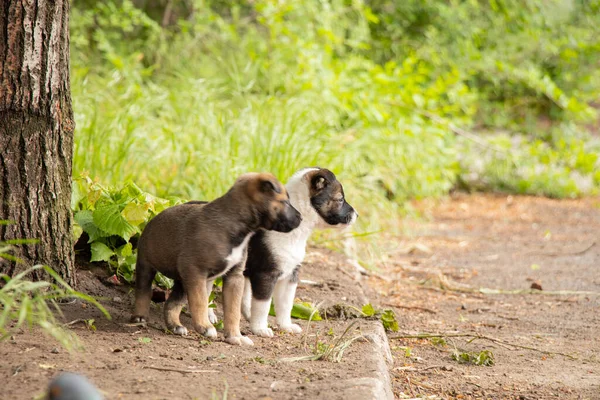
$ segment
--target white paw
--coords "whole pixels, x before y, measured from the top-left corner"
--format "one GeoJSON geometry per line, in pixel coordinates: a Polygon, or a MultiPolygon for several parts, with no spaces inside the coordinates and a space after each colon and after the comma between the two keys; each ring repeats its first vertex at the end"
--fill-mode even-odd
{"type": "Polygon", "coordinates": [[[209,308],[208,311],[208,317],[209,321],[213,324],[216,324],[218,321],[218,319],[215,313],[213,308],[209,308]]]}
{"type": "Polygon", "coordinates": [[[230,344],[235,345],[242,345],[253,346],[254,344],[252,340],[245,336],[234,336],[226,338],[225,337],[225,341],[230,344]]]}
{"type": "Polygon", "coordinates": [[[188,329],[183,326],[177,326],[170,330],[174,333],[174,334],[183,336],[187,336],[188,334],[188,329]]]}
{"type": "Polygon", "coordinates": [[[251,327],[251,329],[252,333],[258,336],[264,337],[268,337],[269,338],[274,336],[273,330],[267,327],[251,327]]]}
{"type": "Polygon", "coordinates": [[[211,325],[211,326],[203,328],[197,329],[199,328],[196,329],[199,333],[208,338],[213,339],[217,337],[217,332],[214,326],[211,325]]]}
{"type": "Polygon", "coordinates": [[[297,324],[290,323],[290,324],[279,325],[279,330],[290,333],[297,334],[302,332],[302,328],[297,324]]]}

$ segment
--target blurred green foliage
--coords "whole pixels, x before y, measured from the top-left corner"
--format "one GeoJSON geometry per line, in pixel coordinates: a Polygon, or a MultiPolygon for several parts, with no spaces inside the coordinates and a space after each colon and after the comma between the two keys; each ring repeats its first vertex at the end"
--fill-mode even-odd
{"type": "Polygon", "coordinates": [[[409,198],[441,195],[458,185],[467,189],[497,190],[565,197],[597,192],[600,183],[598,145],[585,130],[597,119],[593,102],[600,96],[600,0],[538,0],[440,1],[330,0],[314,1],[242,0],[231,2],[215,0],[73,0],[71,20],[72,87],[77,124],[74,175],[85,172],[113,186],[131,180],[156,195],[210,200],[224,193],[240,173],[256,170],[271,171],[284,181],[299,168],[316,165],[332,169],[345,184],[348,199],[361,211],[361,230],[377,229],[409,198]],[[491,150],[455,134],[454,126],[469,129],[502,151],[491,150]]]}

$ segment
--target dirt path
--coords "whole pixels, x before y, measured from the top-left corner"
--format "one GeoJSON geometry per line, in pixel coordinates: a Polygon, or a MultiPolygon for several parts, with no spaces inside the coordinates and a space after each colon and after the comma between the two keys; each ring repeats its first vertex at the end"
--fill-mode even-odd
{"type": "Polygon", "coordinates": [[[540,350],[566,353],[576,359],[480,340],[468,343],[466,338],[446,338],[446,344],[426,339],[391,339],[395,360],[392,372],[396,396],[436,395],[445,398],[600,399],[600,295],[600,200],[559,201],[526,197],[468,196],[460,195],[434,207],[423,203],[416,205],[429,220],[406,223],[412,236],[403,238],[383,271],[390,280],[371,278],[370,283],[388,303],[427,308],[431,311],[399,309],[401,330],[411,333],[423,332],[476,333],[521,346],[535,347],[540,350]],[[459,364],[450,357],[455,345],[458,349],[474,351],[491,350],[496,363],[490,367],[459,364]],[[534,283],[543,289],[540,294],[483,294],[469,291],[480,288],[511,290],[529,289],[534,283]],[[557,291],[574,291],[564,295],[543,294],[557,291]]]}
{"type": "MultiPolygon", "coordinates": [[[[84,322],[71,325],[85,347],[85,351],[69,354],[39,332],[22,331],[11,340],[0,342],[0,381],[2,385],[1,399],[31,399],[42,394],[50,379],[62,370],[83,373],[102,390],[108,399],[301,399],[336,399],[355,400],[379,398],[387,392],[391,398],[391,383],[382,379],[378,372],[386,370],[386,361],[381,356],[381,339],[385,334],[378,321],[360,320],[343,336],[351,321],[337,319],[312,323],[310,331],[303,335],[278,334],[275,338],[269,339],[251,336],[256,346],[235,347],[222,342],[222,333],[216,341],[208,341],[194,333],[187,337],[177,337],[163,332],[162,304],[152,308],[149,329],[128,325],[134,293],[130,287],[105,285],[106,271],[99,267],[78,271],[81,291],[99,297],[112,316],[112,322],[103,318],[99,311],[79,301],[61,307],[66,321],[94,319],[94,330],[86,329],[84,322]],[[287,358],[311,356],[323,351],[331,345],[359,337],[341,355],[341,362],[325,361],[283,361],[287,358]]],[[[297,295],[302,300],[322,304],[323,308],[339,303],[362,306],[367,300],[353,279],[339,270],[346,265],[346,258],[328,251],[315,249],[310,252],[301,273],[301,279],[314,281],[317,285],[300,284],[297,295]]],[[[189,327],[191,319],[184,315],[181,322],[189,327]]],[[[248,334],[248,324],[243,322],[242,331],[248,334]]],[[[307,321],[298,321],[306,329],[307,321]]],[[[221,307],[216,314],[221,316],[221,307]]]]}
{"type": "MultiPolygon", "coordinates": [[[[372,333],[380,322],[360,319],[344,338],[366,335],[372,340],[358,339],[350,345],[340,362],[324,361],[285,362],[283,358],[311,355],[336,343],[352,321],[335,319],[313,323],[310,333],[302,336],[278,335],[272,339],[253,338],[255,347],[233,347],[220,341],[208,342],[194,334],[185,339],[162,332],[161,305],[152,309],[150,329],[127,326],[133,294],[129,287],[104,285],[105,271],[99,268],[79,271],[82,291],[101,297],[114,319],[107,322],[98,311],[80,302],[63,306],[66,321],[94,319],[94,331],[77,322],[73,327],[87,349],[70,355],[38,332],[23,332],[0,344],[1,399],[32,399],[41,394],[50,378],[63,370],[83,372],[105,392],[107,399],[224,399],[295,399],[381,399],[385,394],[387,366],[396,398],[459,399],[600,399],[600,295],[600,200],[560,201],[519,197],[459,196],[440,203],[420,203],[416,205],[426,219],[406,220],[407,236],[391,238],[389,256],[380,273],[362,279],[341,254],[311,248],[301,276],[318,284],[300,286],[297,297],[326,307],[339,303],[361,306],[368,301],[379,306],[396,308],[401,334],[438,333],[485,335],[508,344],[479,339],[469,343],[465,337],[449,337],[444,340],[393,338],[400,334],[389,334],[393,357],[390,361],[372,333]],[[492,351],[495,362],[493,366],[464,365],[452,359],[454,350],[475,352],[492,351]],[[544,289],[539,294],[482,294],[478,289],[528,290],[534,282],[544,289]],[[574,292],[569,294],[543,294],[562,290],[574,292]],[[541,351],[527,350],[516,346],[532,347],[541,351]],[[568,354],[563,356],[539,351],[568,354]]],[[[191,321],[185,316],[181,321],[189,326],[191,321]]]]}

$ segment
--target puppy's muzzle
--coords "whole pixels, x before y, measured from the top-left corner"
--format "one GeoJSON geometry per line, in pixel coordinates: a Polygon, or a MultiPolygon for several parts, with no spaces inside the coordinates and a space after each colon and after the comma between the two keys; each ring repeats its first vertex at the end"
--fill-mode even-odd
{"type": "Polygon", "coordinates": [[[354,210],[346,216],[346,219],[345,224],[347,225],[351,225],[355,223],[358,217],[358,213],[354,210]]]}

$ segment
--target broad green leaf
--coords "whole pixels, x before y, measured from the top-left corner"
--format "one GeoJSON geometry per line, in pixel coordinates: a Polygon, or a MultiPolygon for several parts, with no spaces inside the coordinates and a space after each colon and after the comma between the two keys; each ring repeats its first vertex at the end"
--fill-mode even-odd
{"type": "Polygon", "coordinates": [[[99,238],[104,237],[111,236],[105,232],[97,226],[94,222],[93,218],[93,214],[91,210],[84,210],[76,213],[74,219],[84,231],[88,234],[89,238],[88,244],[89,243],[93,242],[99,238]]]}
{"type": "Polygon", "coordinates": [[[139,204],[132,202],[127,204],[121,213],[124,218],[128,222],[133,225],[139,225],[146,221],[148,217],[149,204],[139,204]]]}
{"type": "Polygon", "coordinates": [[[82,235],[83,231],[82,227],[75,221],[74,226],[73,224],[72,232],[73,242],[76,243],[82,235]]]}
{"type": "Polygon", "coordinates": [[[374,316],[376,312],[374,308],[371,304],[365,304],[362,308],[362,313],[369,317],[374,316]]]}
{"type": "Polygon", "coordinates": [[[97,227],[110,234],[119,236],[128,241],[138,230],[133,226],[121,215],[121,211],[119,206],[115,204],[111,204],[99,207],[93,212],[93,220],[97,227]]]}
{"type": "Polygon", "coordinates": [[[119,248],[119,254],[124,257],[127,257],[132,255],[132,244],[129,242],[119,248]]]}
{"type": "Polygon", "coordinates": [[[101,189],[97,189],[89,192],[87,196],[88,203],[90,206],[94,206],[95,204],[100,198],[102,194],[102,190],[101,189]]]}
{"type": "Polygon", "coordinates": [[[110,258],[114,255],[114,251],[107,246],[103,243],[99,242],[93,242],[91,245],[91,251],[92,255],[90,261],[94,262],[97,261],[110,261],[110,258]]]}

